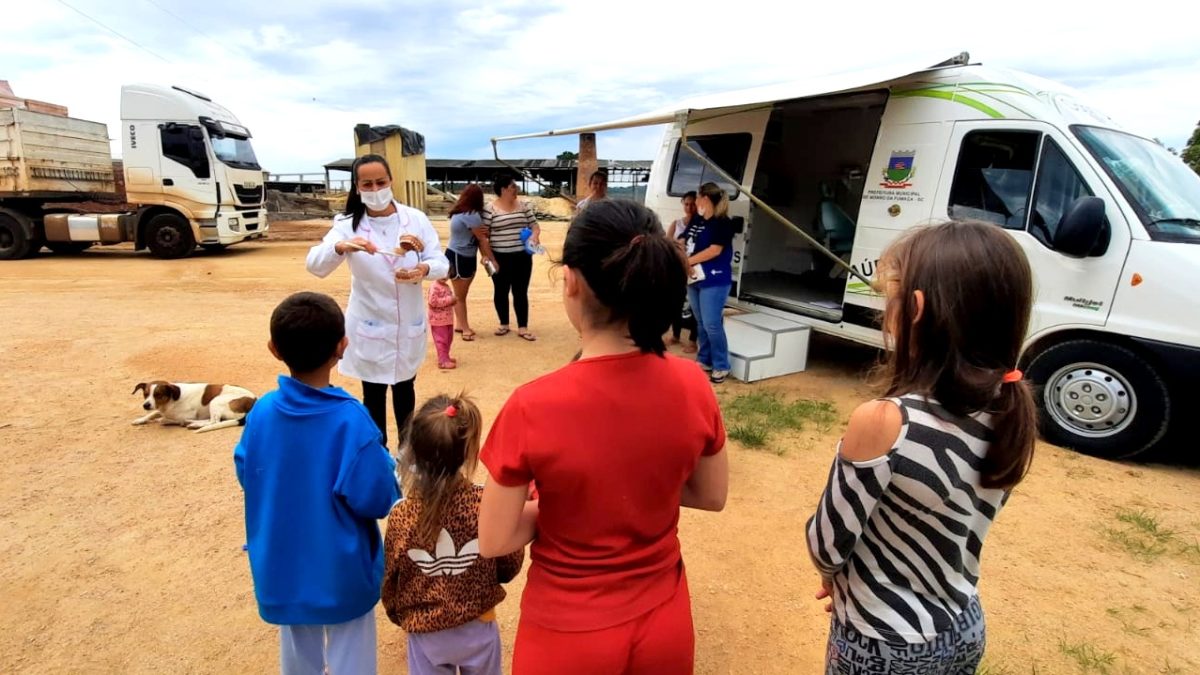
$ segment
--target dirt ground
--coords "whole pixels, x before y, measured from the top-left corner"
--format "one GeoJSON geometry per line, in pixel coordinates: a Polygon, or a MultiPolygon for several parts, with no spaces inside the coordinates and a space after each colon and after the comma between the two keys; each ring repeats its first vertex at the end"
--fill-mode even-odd
{"type": "MultiPolygon", "coordinates": [[[[261,393],[273,388],[279,366],[266,351],[268,313],[289,292],[305,289],[324,291],[345,302],[349,278],[345,267],[323,281],[304,272],[306,248],[325,231],[325,223],[274,224],[271,239],[178,261],[160,261],[122,247],[93,250],[74,258],[49,256],[0,264],[0,389],[6,393],[0,412],[0,561],[0,671],[8,673],[267,673],[278,668],[277,633],[257,617],[245,553],[241,495],[231,464],[237,429],[196,436],[177,428],[129,425],[141,410],[130,390],[139,380],[166,379],[239,383],[261,393]]],[[[1200,673],[1200,474],[1195,469],[1104,462],[1042,445],[1028,481],[1020,486],[995,526],[985,548],[981,589],[989,626],[989,673],[1200,673]]],[[[731,445],[731,495],[724,513],[684,512],[680,529],[692,589],[699,673],[811,673],[820,671],[828,619],[812,596],[818,584],[804,549],[803,525],[818,498],[842,424],[855,404],[872,395],[863,378],[873,352],[830,340],[815,340],[808,372],[755,385],[722,384],[722,398],[760,390],[833,402],[839,424],[793,432],[774,441],[775,453],[731,445]]],[[[453,345],[460,369],[441,373],[429,358],[417,381],[418,397],[465,388],[477,398],[489,422],[514,386],[569,361],[577,341],[561,310],[559,291],[540,258],[532,290],[532,327],[541,339],[535,343],[491,336],[490,282],[480,277],[468,303],[480,340],[453,345]]],[[[379,611],[380,673],[404,673],[404,634],[379,611]]],[[[505,647],[510,654],[524,574],[499,610],[505,647]]],[[[553,253],[559,249],[565,224],[552,223],[543,237],[553,253]]],[[[335,381],[356,393],[357,382],[335,381]]]]}

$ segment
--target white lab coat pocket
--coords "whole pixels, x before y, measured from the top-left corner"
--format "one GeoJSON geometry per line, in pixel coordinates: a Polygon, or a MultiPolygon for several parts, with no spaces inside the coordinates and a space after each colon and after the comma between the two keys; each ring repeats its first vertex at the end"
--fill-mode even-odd
{"type": "Polygon", "coordinates": [[[395,357],[397,332],[394,326],[385,325],[372,320],[360,320],[355,327],[354,334],[351,340],[350,351],[361,361],[365,364],[391,363],[395,357]]]}
{"type": "Polygon", "coordinates": [[[423,360],[427,346],[427,325],[423,322],[419,324],[405,326],[402,330],[406,338],[405,344],[401,345],[401,353],[404,359],[415,370],[423,360]]]}

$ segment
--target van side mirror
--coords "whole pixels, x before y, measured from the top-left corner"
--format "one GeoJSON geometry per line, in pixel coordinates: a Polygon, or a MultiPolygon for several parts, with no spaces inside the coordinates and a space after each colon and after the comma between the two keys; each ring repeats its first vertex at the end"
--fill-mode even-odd
{"type": "Polygon", "coordinates": [[[1102,198],[1091,196],[1077,198],[1063,217],[1054,235],[1053,248],[1065,255],[1078,258],[1101,255],[1106,251],[1110,237],[1110,226],[1105,215],[1105,205],[1102,198]]]}

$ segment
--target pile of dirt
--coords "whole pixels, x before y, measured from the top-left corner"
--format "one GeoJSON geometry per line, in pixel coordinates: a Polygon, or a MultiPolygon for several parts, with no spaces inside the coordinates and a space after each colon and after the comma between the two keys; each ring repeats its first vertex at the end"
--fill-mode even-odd
{"type": "Polygon", "coordinates": [[[320,217],[331,217],[334,213],[334,209],[328,198],[321,198],[272,190],[267,190],[265,201],[269,220],[301,220],[320,217]]]}
{"type": "Polygon", "coordinates": [[[297,220],[284,220],[278,221],[272,220],[268,236],[273,241],[288,241],[319,242],[329,230],[331,226],[331,219],[299,219],[297,220]]]}
{"type": "Polygon", "coordinates": [[[439,194],[429,190],[426,199],[426,213],[432,217],[446,217],[456,201],[445,194],[439,194]]]}
{"type": "MultiPolygon", "coordinates": [[[[521,196],[521,200],[530,204],[534,209],[535,215],[539,220],[556,221],[568,221],[574,216],[574,205],[568,200],[562,197],[546,198],[531,196],[521,196]]],[[[456,201],[446,193],[435,192],[431,190],[427,196],[426,203],[426,213],[433,217],[446,217],[456,201]]],[[[485,204],[491,204],[495,199],[495,195],[485,194],[485,204]]]]}
{"type": "Polygon", "coordinates": [[[570,220],[574,215],[574,204],[564,197],[546,198],[529,196],[522,198],[532,205],[538,218],[544,220],[570,220]]]}

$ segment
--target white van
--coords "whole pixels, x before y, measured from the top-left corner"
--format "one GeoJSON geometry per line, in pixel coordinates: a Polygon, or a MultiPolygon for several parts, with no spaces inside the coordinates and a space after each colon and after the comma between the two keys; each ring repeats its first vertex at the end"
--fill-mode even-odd
{"type": "MultiPolygon", "coordinates": [[[[976,218],[1009,230],[1024,250],[1035,272],[1036,302],[1021,365],[1037,389],[1044,435],[1051,441],[1104,457],[1130,457],[1157,445],[1200,379],[1200,177],[1155,142],[1133,135],[1059,85],[1027,74],[969,64],[965,54],[937,66],[845,75],[708,97],[669,109],[607,123],[511,138],[575,133],[669,123],[651,173],[646,202],[666,223],[682,215],[679,197],[709,179],[724,185],[732,196],[731,213],[742,228],[734,243],[734,284],[728,304],[747,313],[727,320],[736,375],[755,380],[755,362],[784,361],[803,367],[807,339],[778,354],[794,325],[882,347],[877,314],[883,303],[868,284],[882,250],[906,229],[951,218],[976,218]],[[791,228],[754,204],[744,187],[794,224],[791,228]],[[681,137],[704,159],[680,146],[681,137]],[[736,181],[721,179],[714,164],[736,181]],[[765,341],[746,326],[770,335],[765,341]]],[[[767,366],[758,373],[779,374],[767,366]]]]}

